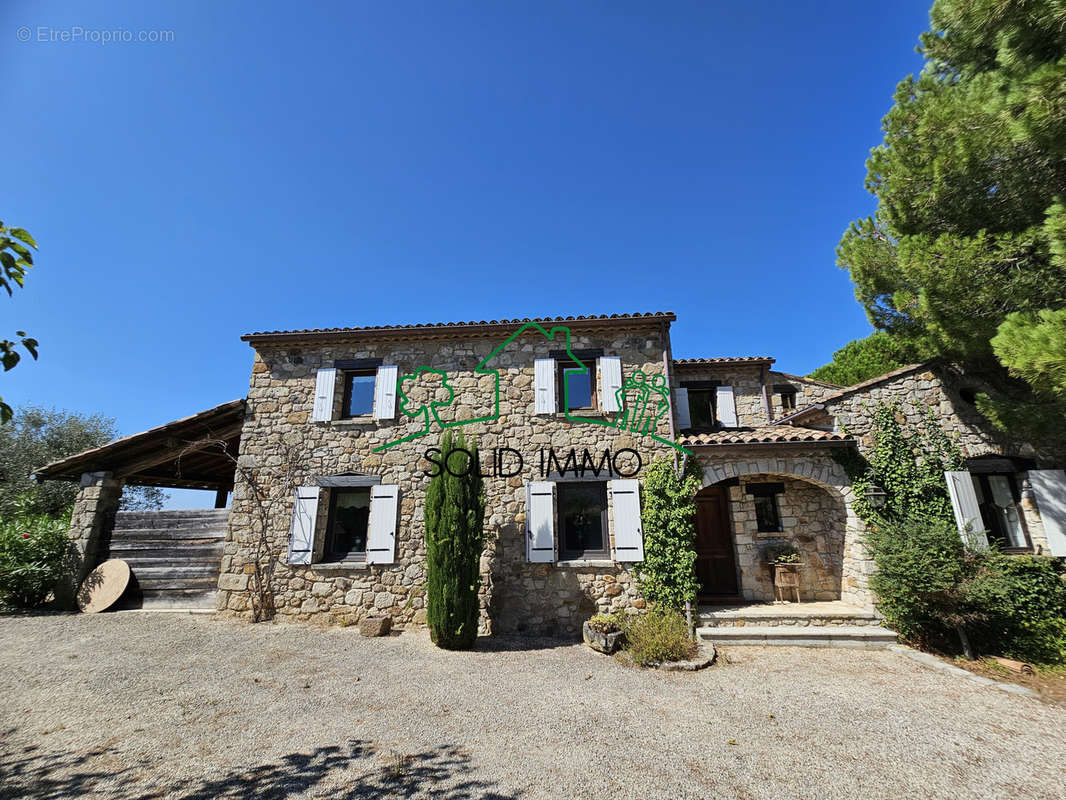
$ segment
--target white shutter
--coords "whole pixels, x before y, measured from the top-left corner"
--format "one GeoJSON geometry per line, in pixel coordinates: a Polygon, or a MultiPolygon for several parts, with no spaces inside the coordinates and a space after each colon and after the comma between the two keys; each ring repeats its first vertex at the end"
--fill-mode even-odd
{"type": "Polygon", "coordinates": [[[733,428],[738,427],[738,421],[735,400],[734,390],[732,386],[718,386],[716,389],[716,405],[717,417],[722,426],[728,428],[733,428]]]}
{"type": "Polygon", "coordinates": [[[622,386],[622,373],[621,358],[612,356],[602,356],[598,358],[597,371],[599,376],[600,402],[600,409],[604,412],[616,412],[620,411],[619,405],[616,393],[622,386]]]}
{"type": "Polygon", "coordinates": [[[398,368],[394,365],[383,365],[378,367],[375,383],[374,417],[378,419],[394,419],[396,414],[396,399],[398,368]]]}
{"type": "Polygon", "coordinates": [[[1030,470],[1028,473],[1050,551],[1053,556],[1066,556],[1066,472],[1060,468],[1052,470],[1030,470]]]}
{"type": "Polygon", "coordinates": [[[553,484],[549,482],[528,482],[526,486],[527,560],[531,562],[550,563],[554,561],[554,517],[553,484]]]}
{"type": "Polygon", "coordinates": [[[535,414],[552,414],[556,412],[555,384],[556,370],[555,359],[535,359],[534,366],[535,414]]]}
{"type": "Polygon", "coordinates": [[[644,559],[639,488],[639,482],[634,479],[608,481],[612,498],[615,545],[615,560],[621,562],[638,562],[644,559]]]}
{"type": "Polygon", "coordinates": [[[337,370],[333,368],[321,368],[317,372],[312,420],[318,422],[332,420],[333,414],[334,396],[337,370]]]}
{"type": "Polygon", "coordinates": [[[679,388],[674,390],[674,394],[679,430],[683,430],[691,428],[691,422],[688,393],[687,388],[679,388]]]}
{"type": "Polygon", "coordinates": [[[287,561],[292,564],[307,564],[311,563],[318,502],[320,490],[318,486],[303,486],[296,489],[289,539],[287,561]]]}
{"type": "Polygon", "coordinates": [[[970,548],[985,548],[989,545],[984,530],[984,525],[970,473],[966,471],[948,471],[944,473],[955,519],[963,541],[970,548]]]}
{"type": "Polygon", "coordinates": [[[371,487],[371,498],[367,547],[367,563],[390,564],[395,561],[396,536],[398,520],[398,501],[399,487],[395,485],[377,485],[371,487]]]}

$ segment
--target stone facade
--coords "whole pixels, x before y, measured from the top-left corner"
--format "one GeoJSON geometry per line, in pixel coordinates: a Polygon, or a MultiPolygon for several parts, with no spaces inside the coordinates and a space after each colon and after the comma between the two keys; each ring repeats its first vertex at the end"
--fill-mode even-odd
{"type": "MultiPolygon", "coordinates": [[[[246,474],[253,474],[270,499],[267,522],[276,552],[285,552],[295,486],[313,486],[319,477],[351,473],[379,476],[383,484],[399,485],[400,497],[395,562],[388,565],[280,564],[277,575],[277,610],[282,616],[354,622],[369,614],[389,614],[397,629],[424,622],[425,550],[421,503],[428,483],[426,449],[440,445],[439,430],[375,454],[373,448],[420,431],[423,423],[398,413],[396,419],[311,421],[317,370],[339,359],[383,359],[404,374],[426,365],[446,371],[458,403],[442,421],[482,416],[489,411],[494,390],[493,376],[476,373],[476,367],[507,337],[397,337],[387,339],[277,347],[258,346],[254,361],[237,475],[217,605],[226,612],[246,613],[250,605],[244,582],[250,569],[258,515],[246,474]]],[[[634,436],[605,425],[569,422],[562,414],[536,415],[534,404],[534,361],[563,346],[533,331],[491,361],[500,374],[500,418],[462,426],[465,436],[475,436],[483,453],[507,446],[520,451],[525,463],[519,476],[486,478],[486,548],[482,563],[483,631],[577,632],[590,613],[644,605],[635,590],[629,565],[614,562],[527,564],[525,483],[540,478],[540,449],[553,448],[561,460],[573,447],[579,457],[586,448],[598,459],[604,450],[633,449],[645,465],[658,456],[670,457],[674,451],[646,436],[634,436]]],[[[658,323],[625,324],[592,333],[572,326],[574,350],[595,349],[621,357],[624,377],[642,370],[648,377],[663,374],[668,346],[666,327],[658,323]]],[[[411,403],[423,404],[441,389],[431,384],[411,394],[411,403]]],[[[315,529],[324,533],[328,489],[323,489],[315,529]]],[[[671,420],[660,419],[658,435],[671,437],[671,420]]],[[[633,455],[625,454],[623,470],[633,469],[633,455]]],[[[614,517],[608,525],[613,549],[614,517]]]]}
{"type": "MultiPolygon", "coordinates": [[[[1054,467],[1066,462],[1066,454],[1038,447],[1030,443],[1011,438],[992,426],[979,412],[973,400],[975,393],[989,390],[978,378],[967,374],[957,365],[934,362],[898,370],[843,391],[833,393],[813,402],[824,403],[824,407],[797,415],[796,425],[848,432],[857,439],[861,450],[873,445],[872,424],[873,412],[881,403],[897,403],[899,410],[899,420],[905,434],[921,428],[931,412],[938,424],[957,445],[966,460],[1000,456],[1026,459],[1042,467],[1054,467]]],[[[1021,490],[1019,507],[1034,553],[1050,552],[1042,521],[1029,486],[1028,473],[1023,470],[1014,473],[1021,490]]]]}
{"type": "MultiPolygon", "coordinates": [[[[1056,466],[1028,444],[1007,441],[986,427],[970,401],[968,378],[950,367],[924,366],[900,370],[848,390],[769,369],[770,358],[672,360],[668,315],[546,321],[570,329],[572,349],[591,365],[598,354],[620,359],[623,380],[641,374],[674,390],[689,383],[732,386],[738,414],[737,429],[681,432],[672,410],[661,415],[648,435],[617,427],[618,412],[587,411],[583,422],[559,413],[537,413],[537,359],[559,358],[564,333],[502,323],[250,334],[254,356],[217,595],[220,613],[248,615],[251,577],[258,552],[280,557],[273,583],[280,618],[349,624],[386,616],[394,629],[425,624],[425,550],[422,506],[432,464],[428,450],[439,447],[442,427],[472,419],[459,429],[478,443],[486,476],[485,550],[481,562],[481,631],[577,634],[592,613],[644,609],[632,563],[619,559],[615,490],[627,491],[610,480],[641,477],[640,466],[678,454],[666,441],[684,440],[702,471],[704,486],[727,486],[727,526],[735,556],[739,592],[749,602],[774,599],[765,547],[788,542],[801,553],[801,596],[804,601],[841,600],[870,609],[873,603],[868,580],[875,567],[863,543],[864,525],[853,511],[854,491],[837,455],[845,448],[870,445],[871,413],[879,402],[897,400],[905,427],[919,427],[930,410],[968,457],[1019,456],[1056,466]],[[375,483],[397,496],[395,540],[388,563],[325,559],[332,487],[344,482],[375,483]],[[393,417],[341,419],[342,383],[334,382],[332,417],[323,398],[314,414],[320,372],[371,362],[396,366],[404,389],[393,417]],[[560,560],[558,496],[568,479],[605,483],[607,553],[582,560],[560,560]],[[554,532],[550,563],[530,563],[527,488],[533,481],[551,486],[554,532]],[[310,556],[287,560],[290,527],[297,516],[297,488],[308,493],[310,556]],[[781,530],[759,531],[750,484],[774,483],[781,530]],[[774,385],[795,387],[799,412],[785,414],[774,385]],[[523,463],[513,474],[498,475],[497,449],[523,463]],[[422,411],[437,408],[440,423],[422,411]],[[825,431],[847,431],[855,440],[825,431]],[[544,463],[549,450],[559,461],[544,463]]],[[[109,473],[85,473],[70,530],[82,559],[82,577],[103,556],[123,485],[109,473]]],[[[1020,508],[1037,553],[1047,548],[1040,516],[1022,472],[1020,508]]],[[[656,408],[629,395],[622,408],[656,408]]]]}

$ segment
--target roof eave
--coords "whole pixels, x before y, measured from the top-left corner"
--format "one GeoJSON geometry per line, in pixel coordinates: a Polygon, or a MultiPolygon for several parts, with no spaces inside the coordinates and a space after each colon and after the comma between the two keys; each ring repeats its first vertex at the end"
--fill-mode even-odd
{"type": "Polygon", "coordinates": [[[244,334],[239,338],[254,347],[261,345],[282,345],[313,341],[317,342],[418,339],[451,336],[473,337],[511,332],[517,327],[533,322],[544,325],[563,326],[579,330],[670,324],[678,319],[673,312],[654,312],[642,315],[614,316],[579,318],[534,318],[472,323],[456,323],[319,330],[265,332],[244,334]]]}

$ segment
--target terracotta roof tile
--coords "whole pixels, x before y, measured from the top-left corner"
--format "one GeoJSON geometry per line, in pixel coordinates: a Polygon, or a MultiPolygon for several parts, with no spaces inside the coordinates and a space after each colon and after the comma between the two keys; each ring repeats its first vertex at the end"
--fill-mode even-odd
{"type": "Polygon", "coordinates": [[[713,432],[693,433],[682,432],[678,441],[685,446],[767,445],[778,444],[851,444],[854,440],[848,435],[806,428],[782,426],[763,426],[752,428],[725,429],[713,432]]]}
{"type": "Polygon", "coordinates": [[[673,364],[678,367],[693,367],[709,365],[724,365],[745,364],[752,365],[771,364],[775,362],[774,358],[762,356],[748,356],[744,357],[719,357],[697,358],[684,358],[674,359],[673,364]]]}
{"type": "Polygon", "coordinates": [[[657,321],[672,322],[676,320],[676,314],[668,312],[657,312],[567,316],[535,318],[522,318],[457,322],[424,323],[374,326],[322,328],[256,332],[243,335],[242,341],[262,341],[274,338],[285,338],[326,335],[404,333],[419,333],[456,330],[477,332],[480,328],[487,331],[520,325],[532,322],[557,324],[562,323],[589,323],[598,324],[629,321],[657,321]]]}

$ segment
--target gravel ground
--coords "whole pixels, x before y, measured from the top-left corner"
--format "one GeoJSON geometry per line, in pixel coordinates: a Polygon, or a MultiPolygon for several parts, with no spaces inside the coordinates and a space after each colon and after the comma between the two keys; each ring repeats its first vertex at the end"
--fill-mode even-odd
{"type": "Polygon", "coordinates": [[[891,652],[734,647],[716,665],[699,673],[665,673],[627,668],[580,645],[509,640],[470,654],[438,651],[422,632],[375,640],[362,639],[355,628],[324,629],[284,624],[255,626],[186,615],[108,614],[93,616],[0,617],[0,798],[410,798],[881,798],[1062,798],[1066,753],[1066,709],[941,674],[891,652]]]}

